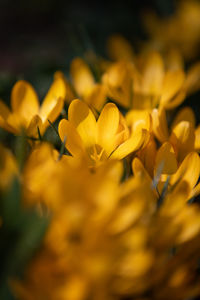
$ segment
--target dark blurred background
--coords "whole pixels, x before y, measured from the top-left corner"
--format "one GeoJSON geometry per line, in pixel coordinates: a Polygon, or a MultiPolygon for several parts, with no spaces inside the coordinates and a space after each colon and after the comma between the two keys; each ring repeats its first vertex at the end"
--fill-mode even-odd
{"type": "Polygon", "coordinates": [[[114,33],[121,33],[132,42],[137,49],[137,41],[146,38],[141,22],[141,14],[144,10],[153,9],[160,15],[168,15],[172,13],[174,8],[174,0],[152,0],[106,1],[56,0],[0,0],[0,97],[6,98],[7,90],[9,90],[16,79],[23,78],[30,80],[35,87],[40,89],[41,81],[43,82],[43,86],[48,85],[53,72],[58,69],[66,71],[70,60],[75,56],[80,55],[88,48],[93,48],[97,54],[105,55],[105,42],[108,36],[114,33]]]}
{"type": "MultiPolygon", "coordinates": [[[[108,37],[114,33],[119,33],[126,37],[133,45],[135,51],[139,50],[139,43],[148,39],[147,33],[144,27],[142,15],[146,11],[152,10],[160,17],[171,16],[176,10],[176,5],[180,0],[134,0],[122,1],[104,0],[100,1],[66,0],[0,0],[0,98],[9,104],[11,88],[17,79],[26,79],[34,86],[41,100],[52,82],[54,71],[61,70],[67,75],[71,59],[76,56],[81,56],[88,50],[92,50],[97,54],[106,57],[106,42],[108,37]]],[[[192,105],[196,113],[199,108],[198,100],[200,96],[199,94],[183,103],[192,105]]]]}

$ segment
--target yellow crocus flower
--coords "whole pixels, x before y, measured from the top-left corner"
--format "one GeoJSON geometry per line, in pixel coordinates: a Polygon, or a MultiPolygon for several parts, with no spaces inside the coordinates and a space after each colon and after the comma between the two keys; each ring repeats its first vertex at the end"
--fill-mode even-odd
{"type": "Polygon", "coordinates": [[[29,137],[30,136],[35,137],[37,134],[37,127],[39,127],[41,133],[43,134],[49,125],[48,120],[54,122],[59,115],[61,111],[63,106],[63,102],[66,95],[66,89],[64,80],[60,77],[55,79],[48,92],[41,106],[40,106],[38,98],[36,93],[34,89],[31,84],[23,80],[18,81],[14,86],[12,90],[11,97],[11,110],[0,100],[0,126],[5,129],[15,134],[19,134],[23,129],[29,137]]]}
{"type": "Polygon", "coordinates": [[[173,46],[177,47],[182,54],[186,60],[190,60],[196,57],[198,53],[200,22],[200,5],[198,0],[181,0],[177,2],[176,12],[172,16],[165,18],[160,19],[155,13],[151,12],[145,14],[143,20],[147,30],[150,35],[150,40],[148,40],[147,48],[156,48],[165,51],[173,46]],[[184,32],[184,34],[180,33],[184,32]]]}
{"type": "Polygon", "coordinates": [[[192,109],[188,107],[185,107],[179,111],[175,117],[172,124],[170,130],[167,124],[166,113],[164,109],[154,109],[152,112],[153,128],[153,132],[156,138],[162,143],[169,141],[173,145],[178,161],[182,161],[186,155],[190,152],[198,149],[198,127],[195,131],[195,117],[192,109]]]}
{"type": "Polygon", "coordinates": [[[199,89],[200,66],[199,62],[192,65],[187,72],[184,72],[184,65],[180,53],[175,49],[169,49],[168,53],[162,56],[156,51],[147,51],[141,55],[136,57],[130,44],[122,37],[117,35],[111,37],[109,40],[109,51],[115,62],[108,67],[106,72],[103,75],[102,80],[107,90],[107,95],[122,106],[128,108],[153,110],[153,108],[162,107],[169,110],[174,108],[181,104],[187,96],[199,89]]]}
{"type": "Polygon", "coordinates": [[[97,121],[96,120],[94,115],[87,105],[83,102],[79,100],[74,100],[70,105],[68,111],[68,120],[63,119],[60,122],[58,131],[63,142],[66,138],[66,147],[74,157],[84,156],[88,161],[89,165],[94,166],[108,159],[121,159],[142,147],[147,137],[148,137],[147,130],[141,128],[131,133],[128,129],[123,117],[114,103],[109,103],[105,105],[97,121]]]}
{"type": "Polygon", "coordinates": [[[185,98],[186,94],[183,88],[183,86],[185,79],[185,73],[180,69],[165,70],[164,62],[160,54],[156,52],[152,52],[143,57],[139,66],[137,66],[137,61],[134,65],[133,62],[121,61],[115,63],[111,65],[103,76],[103,82],[107,89],[108,96],[113,99],[121,105],[127,107],[132,107],[136,109],[146,109],[150,110],[156,107],[160,106],[171,109],[182,103],[185,98]]]}

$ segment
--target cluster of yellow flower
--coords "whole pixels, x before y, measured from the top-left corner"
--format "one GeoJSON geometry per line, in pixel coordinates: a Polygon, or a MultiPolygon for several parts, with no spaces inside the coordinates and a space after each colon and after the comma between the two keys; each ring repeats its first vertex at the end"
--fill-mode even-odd
{"type": "Polygon", "coordinates": [[[186,60],[191,60],[198,56],[199,53],[200,39],[199,33],[200,29],[200,4],[198,0],[177,0],[176,3],[176,10],[175,14],[168,16],[168,18],[162,18],[157,16],[154,11],[150,12],[146,12],[143,17],[145,27],[151,38],[150,42],[146,44],[147,49],[152,47],[164,52],[168,49],[176,47],[182,54],[186,60]]]}
{"type": "Polygon", "coordinates": [[[200,148],[200,126],[196,126],[194,111],[189,107],[183,107],[174,115],[174,110],[192,93],[200,89],[200,63],[195,64],[186,73],[177,52],[172,52],[166,57],[152,50],[136,56],[127,41],[119,36],[113,36],[109,41],[109,50],[114,62],[98,60],[97,64],[102,74],[98,83],[88,65],[82,58],[75,58],[71,64],[71,82],[60,72],[55,73],[54,81],[41,106],[34,88],[26,81],[18,81],[13,88],[11,95],[11,111],[1,100],[0,105],[0,126],[9,132],[29,138],[30,151],[22,171],[20,171],[15,158],[4,146],[0,145],[0,190],[8,189],[13,176],[18,176],[23,188],[23,203],[27,206],[36,206],[40,215],[51,215],[51,222],[40,248],[26,268],[23,280],[13,280],[11,284],[14,292],[20,300],[77,300],[94,299],[98,300],[131,299],[145,300],[150,299],[188,299],[200,294],[200,282],[198,266],[200,258],[200,207],[194,200],[200,193],[200,160],[198,152],[200,148]],[[57,131],[62,144],[60,154],[53,145],[37,137],[43,136],[48,126],[54,122],[62,113],[64,103],[69,105],[67,117],[60,120],[57,131]]]}

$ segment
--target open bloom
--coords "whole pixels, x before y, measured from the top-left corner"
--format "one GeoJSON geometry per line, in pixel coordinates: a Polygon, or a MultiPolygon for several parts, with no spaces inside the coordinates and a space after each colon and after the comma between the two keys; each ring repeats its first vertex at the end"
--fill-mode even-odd
{"type": "Polygon", "coordinates": [[[109,103],[105,105],[97,121],[96,120],[94,115],[87,105],[83,102],[79,100],[73,100],[69,107],[68,114],[68,120],[62,119],[59,124],[59,133],[62,141],[66,141],[66,146],[70,153],[75,157],[84,156],[92,167],[108,159],[121,159],[123,158],[132,152],[136,151],[143,146],[148,136],[147,130],[140,126],[130,133],[125,121],[115,104],[109,103]]]}
{"type": "Polygon", "coordinates": [[[178,184],[184,182],[188,185],[188,196],[187,200],[193,197],[198,195],[200,192],[200,186],[198,183],[197,185],[200,174],[200,159],[198,153],[193,151],[193,152],[188,153],[184,159],[181,163],[177,160],[174,149],[173,145],[168,142],[164,142],[160,148],[156,151],[147,146],[147,149],[143,150],[143,155],[139,156],[139,159],[135,158],[132,163],[133,171],[136,174],[142,172],[145,178],[152,184],[152,180],[154,180],[157,191],[162,194],[163,189],[169,189],[178,184]],[[153,170],[149,167],[149,160],[150,158],[154,161],[153,170]],[[145,150],[146,154],[144,154],[145,150]]]}
{"type": "Polygon", "coordinates": [[[135,56],[130,44],[124,39],[119,36],[113,36],[109,42],[109,48],[112,55],[111,55],[116,61],[109,66],[103,75],[102,79],[107,91],[107,95],[122,106],[128,108],[152,110],[154,108],[161,107],[170,110],[181,104],[187,96],[199,89],[200,68],[200,64],[196,63],[189,68],[188,73],[184,72],[184,65],[180,53],[173,48],[167,55],[161,57],[160,53],[152,50],[139,56],[135,56]]]}
{"type": "Polygon", "coordinates": [[[15,134],[19,134],[23,129],[28,136],[36,136],[37,132],[37,127],[39,127],[41,133],[43,134],[48,126],[49,125],[48,120],[54,122],[59,115],[62,109],[63,105],[63,101],[66,95],[66,89],[64,79],[60,77],[55,79],[48,92],[41,106],[40,106],[38,97],[34,89],[31,84],[23,80],[18,81],[14,86],[12,90],[11,97],[11,110],[5,105],[3,101],[0,101],[0,126],[5,129],[15,134]]]}
{"type": "Polygon", "coordinates": [[[127,107],[132,107],[138,109],[152,109],[159,106],[162,106],[168,109],[171,109],[182,103],[185,97],[185,92],[183,89],[183,84],[185,80],[185,74],[181,69],[173,70],[165,70],[164,63],[160,55],[156,52],[152,52],[142,59],[139,67],[135,66],[132,62],[122,61],[112,64],[111,66],[103,76],[103,82],[107,88],[108,96],[113,99],[121,105],[127,107]]]}

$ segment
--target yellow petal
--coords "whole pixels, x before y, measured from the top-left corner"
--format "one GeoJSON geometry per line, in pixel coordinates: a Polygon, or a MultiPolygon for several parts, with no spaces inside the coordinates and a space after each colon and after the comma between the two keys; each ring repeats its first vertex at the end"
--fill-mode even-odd
{"type": "Polygon", "coordinates": [[[165,65],[167,66],[167,70],[176,70],[183,69],[184,67],[184,61],[182,56],[179,50],[175,48],[170,48],[167,52],[165,58],[165,65]]]}
{"type": "Polygon", "coordinates": [[[144,94],[155,95],[159,95],[161,91],[163,81],[164,73],[164,66],[163,61],[159,53],[155,52],[154,52],[150,54],[149,54],[146,61],[145,66],[145,68],[143,74],[143,90],[144,94]]]}
{"type": "Polygon", "coordinates": [[[105,150],[108,156],[110,154],[113,149],[114,139],[115,141],[115,136],[117,132],[119,124],[119,120],[120,116],[119,115],[119,111],[116,105],[112,103],[107,103],[104,107],[101,113],[97,122],[98,138],[98,144],[102,146],[105,150]]]}
{"type": "Polygon", "coordinates": [[[152,180],[150,176],[144,167],[141,161],[140,161],[137,157],[133,159],[132,164],[132,170],[134,175],[136,176],[140,175],[139,176],[144,178],[150,186],[152,182],[152,180]]]}
{"type": "Polygon", "coordinates": [[[188,121],[194,128],[195,126],[195,116],[193,110],[189,107],[185,107],[181,109],[176,116],[173,122],[171,128],[172,126],[172,129],[179,123],[182,121],[188,121]]]}
{"type": "Polygon", "coordinates": [[[62,109],[63,101],[65,99],[66,95],[66,91],[65,82],[63,78],[59,77],[60,78],[55,79],[48,92],[41,106],[39,114],[43,122],[47,121],[49,118],[51,122],[54,122],[60,113],[62,109]]]}
{"type": "Polygon", "coordinates": [[[11,93],[11,105],[13,112],[14,112],[19,115],[19,119],[20,117],[23,119],[27,122],[31,122],[30,121],[34,115],[38,114],[39,106],[39,101],[36,93],[32,85],[27,82],[23,80],[19,80],[14,86],[11,93]]]}
{"type": "Polygon", "coordinates": [[[190,94],[195,92],[200,89],[200,62],[199,62],[195,64],[189,69],[189,70],[187,74],[186,80],[184,86],[185,91],[186,89],[187,94],[190,94]]]}
{"type": "Polygon", "coordinates": [[[183,121],[179,123],[173,128],[172,133],[170,137],[170,141],[174,147],[174,148],[178,155],[178,160],[181,161],[183,160],[186,155],[190,152],[194,150],[195,134],[193,126],[187,121],[183,121]]]}
{"type": "Polygon", "coordinates": [[[48,119],[52,124],[57,118],[60,114],[62,110],[63,106],[64,102],[63,104],[63,99],[61,98],[59,98],[55,104],[55,105],[56,106],[52,107],[52,109],[53,110],[49,111],[49,113],[46,120],[44,121],[43,122],[40,128],[42,134],[44,134],[45,131],[49,125],[48,119]]]}
{"type": "Polygon", "coordinates": [[[107,99],[106,98],[106,90],[105,86],[100,84],[96,84],[92,89],[90,93],[84,98],[85,102],[90,106],[92,106],[98,111],[100,111],[105,103],[107,99]]]}
{"type": "Polygon", "coordinates": [[[134,278],[140,278],[149,272],[149,271],[153,265],[156,258],[154,256],[153,252],[151,252],[151,250],[140,249],[139,251],[133,251],[129,253],[125,256],[120,264],[121,266],[120,271],[122,275],[123,276],[127,276],[124,278],[131,278],[134,282],[134,278]]]}
{"type": "Polygon", "coordinates": [[[196,128],[195,133],[195,150],[200,151],[200,125],[196,128]]]}
{"type": "Polygon", "coordinates": [[[59,124],[58,129],[59,134],[62,141],[66,140],[66,142],[65,144],[70,153],[74,156],[80,156],[84,153],[84,149],[82,141],[79,135],[76,130],[76,129],[68,120],[62,119],[59,124]]]}
{"type": "Polygon", "coordinates": [[[121,159],[125,157],[131,153],[136,151],[143,146],[143,145],[145,141],[149,136],[146,130],[142,130],[142,131],[134,135],[134,134],[117,148],[112,154],[110,157],[112,159],[121,159]]]}
{"type": "Polygon", "coordinates": [[[110,37],[108,41],[108,51],[110,58],[116,61],[122,60],[133,61],[134,59],[134,54],[132,46],[130,44],[123,36],[119,35],[114,35],[110,37]]]}
{"type": "Polygon", "coordinates": [[[15,158],[10,151],[0,144],[0,188],[2,189],[7,188],[10,183],[11,183],[14,176],[18,175],[18,170],[17,163],[15,159],[15,158]]]}
{"type": "Polygon", "coordinates": [[[159,141],[163,143],[163,142],[167,141],[169,136],[167,122],[166,118],[166,114],[164,110],[165,109],[153,109],[152,114],[153,127],[153,131],[156,137],[159,141]]]}
{"type": "Polygon", "coordinates": [[[85,146],[85,147],[89,147],[92,145],[96,144],[97,132],[96,124],[96,120],[92,112],[84,102],[77,99],[72,101],[69,107],[68,112],[68,118],[69,120],[73,125],[76,129],[80,136],[85,146]]]}
{"type": "Polygon", "coordinates": [[[190,195],[189,198],[192,198],[198,196],[200,193],[200,181],[192,190],[190,195]]]}
{"type": "Polygon", "coordinates": [[[179,181],[179,180],[184,181],[186,181],[189,185],[191,189],[194,187],[197,182],[199,178],[200,172],[200,160],[199,156],[196,152],[192,152],[188,154],[183,161],[175,174],[171,176],[170,181],[170,182],[172,185],[179,181]]]}
{"type": "Polygon", "coordinates": [[[145,110],[130,110],[126,115],[126,119],[127,125],[132,127],[132,130],[133,132],[137,130],[145,129],[149,131],[151,130],[152,120],[151,121],[151,116],[149,112],[145,110]]]}
{"type": "Polygon", "coordinates": [[[7,123],[7,121],[9,117],[11,114],[10,110],[9,109],[5,103],[1,100],[0,101],[0,127],[10,132],[15,133],[15,129],[11,126],[13,125],[7,123]]]}
{"type": "Polygon", "coordinates": [[[103,82],[106,87],[107,91],[107,95],[121,105],[125,107],[129,107],[131,104],[132,99],[133,79],[133,74],[135,71],[133,64],[129,64],[124,61],[120,61],[118,62],[111,65],[111,66],[103,76],[102,79],[103,82]]]}
{"type": "Polygon", "coordinates": [[[166,195],[165,200],[161,208],[161,211],[164,212],[165,215],[177,215],[180,211],[185,205],[187,203],[189,194],[190,192],[190,188],[187,182],[183,181],[181,181],[173,188],[175,189],[169,189],[168,193],[166,195]]]}
{"type": "Polygon", "coordinates": [[[38,127],[41,133],[42,122],[41,118],[37,115],[35,115],[32,119],[26,131],[26,134],[30,137],[38,137],[38,127]]]}
{"type": "Polygon", "coordinates": [[[91,90],[95,84],[94,78],[93,75],[88,66],[81,58],[76,58],[72,61],[70,69],[71,78],[72,76],[74,86],[76,91],[78,95],[82,96],[86,96],[91,90]]]}
{"type": "Polygon", "coordinates": [[[179,92],[183,85],[185,77],[184,72],[180,70],[175,70],[177,71],[168,71],[165,76],[163,84],[161,102],[161,104],[164,105],[168,102],[179,92]]]}
{"type": "Polygon", "coordinates": [[[0,118],[4,120],[6,120],[11,112],[10,111],[6,104],[1,100],[0,101],[0,118]]]}
{"type": "Polygon", "coordinates": [[[198,207],[194,205],[189,205],[191,206],[185,206],[177,215],[174,221],[176,227],[178,225],[181,230],[181,232],[178,237],[177,242],[179,243],[183,243],[188,241],[189,240],[198,236],[200,231],[200,216],[199,209],[198,207]]]}
{"type": "Polygon", "coordinates": [[[162,167],[162,174],[166,174],[170,175],[176,172],[177,170],[177,162],[174,150],[172,146],[169,142],[167,142],[163,144],[158,151],[156,157],[155,170],[155,174],[157,174],[157,173],[160,168],[161,165],[162,167]]]}
{"type": "Polygon", "coordinates": [[[171,101],[165,103],[164,106],[164,107],[166,110],[170,110],[175,108],[181,104],[182,104],[186,97],[186,93],[185,92],[181,90],[171,101]]]}
{"type": "Polygon", "coordinates": [[[55,71],[54,78],[55,79],[62,78],[64,80],[65,84],[66,91],[66,95],[65,99],[67,103],[69,103],[74,99],[76,98],[71,86],[69,82],[65,76],[61,71],[57,71],[56,73],[55,71]]]}
{"type": "Polygon", "coordinates": [[[145,167],[145,168],[153,179],[154,174],[155,162],[155,160],[157,151],[157,147],[154,139],[151,135],[150,138],[150,139],[146,146],[139,151],[138,151],[137,155],[142,162],[145,167]]]}

